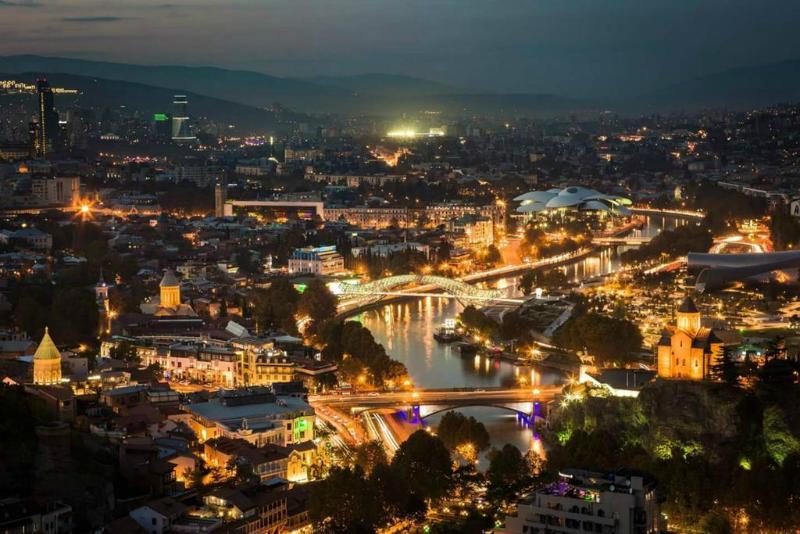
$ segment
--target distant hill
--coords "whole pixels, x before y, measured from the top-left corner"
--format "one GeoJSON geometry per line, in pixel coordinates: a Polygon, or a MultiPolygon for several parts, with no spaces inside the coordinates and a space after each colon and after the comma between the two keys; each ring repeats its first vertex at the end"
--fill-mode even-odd
{"type": "Polygon", "coordinates": [[[38,72],[47,74],[64,73],[86,76],[94,76],[110,80],[118,80],[192,92],[256,107],[265,107],[275,102],[280,102],[299,109],[307,107],[301,104],[314,102],[329,103],[337,97],[346,97],[347,90],[319,86],[303,81],[275,77],[254,72],[229,70],[210,67],[150,66],[80,60],[64,58],[25,55],[0,57],[0,72],[16,73],[25,72],[38,72]]]}
{"type": "Polygon", "coordinates": [[[633,105],[643,108],[666,110],[684,109],[688,110],[713,107],[717,108],[746,109],[780,103],[800,101],[800,60],[789,61],[731,69],[717,73],[672,84],[634,100],[633,105]]]}
{"type": "MultiPolygon", "coordinates": [[[[224,124],[234,124],[238,131],[267,133],[281,131],[281,122],[302,119],[302,114],[277,114],[261,109],[185,91],[181,89],[171,89],[130,82],[59,73],[53,74],[47,73],[51,85],[77,89],[83,94],[77,96],[67,95],[57,95],[56,103],[62,109],[72,104],[99,109],[126,106],[147,115],[172,112],[173,95],[177,93],[186,94],[189,100],[190,114],[195,117],[205,117],[224,124]]],[[[0,74],[0,77],[32,82],[42,73],[26,73],[0,74]]]]}
{"type": "Polygon", "coordinates": [[[213,67],[147,66],[28,55],[15,56],[0,56],[0,72],[53,74],[62,73],[124,81],[190,92],[255,107],[265,107],[276,102],[293,109],[311,113],[356,113],[388,115],[418,111],[424,109],[463,114],[481,113],[485,114],[508,113],[543,116],[572,111],[591,109],[593,104],[551,95],[535,95],[473,94],[435,82],[410,77],[382,74],[304,79],[284,78],[248,71],[222,69],[213,67]]]}
{"type": "Polygon", "coordinates": [[[462,93],[463,89],[432,81],[408,76],[385,74],[365,74],[349,76],[320,76],[306,79],[311,82],[318,85],[338,88],[357,93],[383,96],[416,97],[462,93]]]}

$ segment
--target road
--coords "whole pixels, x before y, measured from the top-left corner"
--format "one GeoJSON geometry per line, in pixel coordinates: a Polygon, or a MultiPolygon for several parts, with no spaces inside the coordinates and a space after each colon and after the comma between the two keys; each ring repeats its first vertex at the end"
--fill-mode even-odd
{"type": "Polygon", "coordinates": [[[538,401],[549,401],[561,392],[562,386],[543,386],[536,388],[497,388],[475,389],[470,388],[418,390],[412,391],[372,393],[349,395],[309,395],[309,402],[313,405],[340,407],[356,406],[365,407],[391,407],[407,405],[432,405],[436,404],[459,405],[479,405],[484,404],[538,401]]]}

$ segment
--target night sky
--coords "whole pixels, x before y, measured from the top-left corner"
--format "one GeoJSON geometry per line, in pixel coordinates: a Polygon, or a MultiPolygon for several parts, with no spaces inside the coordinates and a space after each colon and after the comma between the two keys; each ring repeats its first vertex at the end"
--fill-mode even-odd
{"type": "Polygon", "coordinates": [[[211,65],[260,71],[283,76],[341,75],[380,72],[419,76],[466,88],[518,92],[546,92],[575,96],[608,96],[617,93],[630,94],[732,67],[800,58],[800,2],[769,0],[355,0],[175,0],[168,3],[154,0],[0,0],[0,54],[35,54],[148,64],[211,65]]]}

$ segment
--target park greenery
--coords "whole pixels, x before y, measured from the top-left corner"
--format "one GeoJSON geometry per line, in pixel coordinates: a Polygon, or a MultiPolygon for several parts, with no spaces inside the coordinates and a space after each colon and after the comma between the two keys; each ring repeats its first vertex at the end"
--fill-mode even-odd
{"type": "MultiPolygon", "coordinates": [[[[800,388],[784,380],[776,380],[776,376],[792,376],[792,369],[784,369],[787,360],[773,359],[758,373],[752,387],[741,387],[727,361],[715,371],[728,379],[724,382],[659,381],[645,387],[637,398],[614,397],[599,389],[584,391],[581,399],[562,403],[552,415],[545,437],[551,447],[548,453],[548,470],[577,466],[604,471],[624,466],[643,470],[656,476],[665,499],[662,510],[669,516],[671,525],[718,524],[738,524],[746,517],[753,531],[784,530],[798,524],[800,515],[792,504],[800,497],[800,484],[796,475],[800,466],[800,388]]],[[[740,366],[739,377],[747,371],[740,366]]]]}
{"type": "Polygon", "coordinates": [[[705,180],[687,186],[686,193],[689,200],[689,207],[702,211],[706,214],[704,224],[715,234],[722,233],[735,228],[736,221],[761,218],[768,210],[768,199],[747,195],[738,191],[723,188],[711,181],[705,180]]]}
{"type": "Polygon", "coordinates": [[[490,442],[490,437],[484,425],[473,417],[468,417],[458,412],[449,411],[442,416],[437,429],[437,434],[449,451],[457,451],[468,460],[474,460],[477,454],[489,448],[490,442]]]}
{"type": "Polygon", "coordinates": [[[383,457],[371,465],[368,474],[360,465],[332,469],[328,477],[312,486],[310,497],[310,514],[316,532],[369,532],[403,518],[422,518],[429,503],[436,503],[448,494],[453,484],[453,468],[449,452],[438,438],[420,430],[411,435],[400,447],[390,463],[383,457]]]}
{"type": "Polygon", "coordinates": [[[594,357],[597,366],[622,365],[631,362],[633,354],[641,351],[643,340],[642,335],[637,325],[627,319],[609,316],[591,311],[580,305],[576,305],[572,316],[559,328],[555,332],[552,339],[553,344],[560,347],[576,351],[582,351],[594,357]]]}
{"type": "Polygon", "coordinates": [[[552,269],[538,269],[526,272],[520,279],[519,288],[525,295],[529,295],[538,288],[549,290],[566,286],[569,281],[563,270],[556,268],[552,269]]]}
{"type": "Polygon", "coordinates": [[[785,211],[778,211],[771,216],[769,228],[770,230],[770,235],[774,248],[779,251],[797,247],[800,243],[800,220],[796,217],[791,215],[785,211]]]}
{"type": "Polygon", "coordinates": [[[621,258],[624,263],[640,263],[658,259],[664,257],[671,259],[688,254],[690,252],[707,252],[713,243],[713,236],[707,225],[688,224],[672,230],[666,230],[658,234],[648,243],[636,249],[632,249],[622,253],[621,258]]]}
{"type": "Polygon", "coordinates": [[[358,322],[351,321],[329,320],[320,327],[318,338],[323,345],[322,356],[325,361],[332,361],[338,364],[340,377],[347,383],[361,385],[370,385],[380,387],[398,388],[407,386],[409,378],[405,365],[389,357],[381,344],[377,343],[369,330],[358,322]]]}
{"type": "MultiPolygon", "coordinates": [[[[485,475],[477,471],[473,463],[459,464],[441,437],[441,422],[436,436],[424,430],[418,430],[402,443],[392,459],[388,460],[380,445],[373,442],[365,444],[355,450],[353,466],[333,468],[327,478],[310,485],[310,515],[316,532],[342,532],[367,533],[404,521],[421,521],[428,509],[447,504],[449,499],[454,498],[467,503],[461,521],[454,521],[446,531],[435,525],[442,532],[484,532],[493,525],[493,515],[497,504],[506,502],[534,481],[531,461],[512,445],[506,445],[500,450],[492,449],[488,454],[490,464],[485,475]],[[484,485],[488,488],[486,495],[490,502],[489,509],[480,510],[473,505],[479,487],[484,485]]],[[[475,431],[481,423],[471,424],[468,418],[450,416],[454,427],[466,426],[475,431]]],[[[471,434],[468,439],[483,439],[471,434]]]]}
{"type": "Polygon", "coordinates": [[[586,224],[580,221],[570,221],[561,223],[554,223],[545,230],[533,224],[529,224],[525,228],[520,248],[524,255],[534,259],[550,257],[578,250],[589,242],[591,234],[590,230],[586,224]]]}
{"type": "Polygon", "coordinates": [[[347,383],[380,387],[403,387],[408,381],[407,368],[401,363],[388,357],[383,346],[376,342],[370,331],[359,323],[354,321],[336,320],[337,300],[321,279],[309,280],[303,293],[298,292],[286,277],[274,279],[268,288],[255,292],[252,301],[252,315],[259,331],[280,330],[294,334],[298,333],[297,320],[303,318],[309,320],[304,332],[322,349],[323,360],[338,363],[340,378],[347,383]]]}

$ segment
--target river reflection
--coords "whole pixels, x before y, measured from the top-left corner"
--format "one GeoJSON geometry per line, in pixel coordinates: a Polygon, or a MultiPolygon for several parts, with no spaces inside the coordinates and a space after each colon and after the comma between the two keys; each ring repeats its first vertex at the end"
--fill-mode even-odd
{"type": "MultiPolygon", "coordinates": [[[[455,318],[464,306],[454,299],[425,298],[390,304],[361,314],[358,319],[371,331],[377,342],[383,344],[390,356],[406,365],[415,385],[425,388],[480,387],[512,387],[522,382],[534,385],[549,385],[561,383],[564,375],[556,371],[515,366],[509,363],[483,356],[461,356],[455,346],[437,343],[432,336],[446,318],[455,318]]],[[[534,446],[532,430],[519,423],[513,413],[494,408],[463,408],[463,413],[474,416],[485,424],[491,435],[493,446],[500,447],[506,443],[512,443],[524,452],[534,446]]],[[[563,267],[568,277],[575,280],[582,280],[613,272],[620,267],[620,254],[629,247],[608,247],[574,264],[563,267]]],[[[680,221],[651,216],[637,235],[651,236],[665,229],[674,228],[680,221]]],[[[519,278],[509,278],[496,281],[496,287],[507,288],[509,296],[518,295],[519,278]]],[[[438,416],[434,416],[429,423],[435,425],[438,421],[438,416]]]]}

